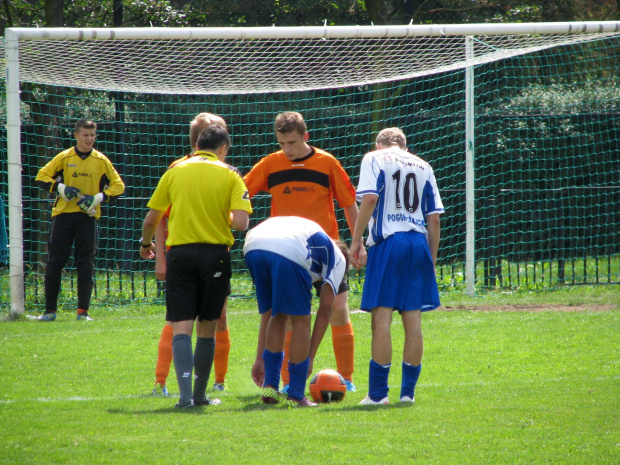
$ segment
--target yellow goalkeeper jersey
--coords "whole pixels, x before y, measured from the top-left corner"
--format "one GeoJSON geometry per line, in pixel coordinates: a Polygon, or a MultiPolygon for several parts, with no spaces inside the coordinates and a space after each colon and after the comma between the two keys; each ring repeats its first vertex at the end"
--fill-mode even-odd
{"type": "MultiPolygon", "coordinates": [[[[51,193],[57,182],[79,189],[82,194],[93,195],[103,191],[107,198],[119,196],[125,191],[125,185],[110,161],[104,154],[93,149],[89,156],[83,159],[77,154],[74,147],[57,154],[53,159],[40,169],[34,182],[44,183],[49,186],[51,193]]],[[[78,212],[82,211],[77,204],[77,199],[66,202],[59,195],[53,204],[52,216],[64,213],[78,212]]],[[[99,218],[101,214],[101,207],[97,205],[95,217],[99,218]]]]}

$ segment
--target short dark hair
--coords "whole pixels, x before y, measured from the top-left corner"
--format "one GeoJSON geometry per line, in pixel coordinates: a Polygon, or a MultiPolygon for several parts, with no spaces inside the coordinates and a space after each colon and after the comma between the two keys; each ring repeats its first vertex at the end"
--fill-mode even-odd
{"type": "Polygon", "coordinates": [[[86,129],[92,129],[96,130],[97,128],[97,124],[91,120],[90,120],[83,118],[78,120],[75,124],[75,128],[74,132],[77,133],[83,128],[86,129]]]}
{"type": "Polygon", "coordinates": [[[219,124],[214,124],[204,129],[200,134],[197,141],[197,150],[213,150],[218,149],[221,145],[231,146],[231,140],[227,130],[219,124]]]}

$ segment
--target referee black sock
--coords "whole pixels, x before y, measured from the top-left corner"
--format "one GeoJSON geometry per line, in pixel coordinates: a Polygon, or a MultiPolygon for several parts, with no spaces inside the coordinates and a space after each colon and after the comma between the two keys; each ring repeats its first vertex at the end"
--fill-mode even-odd
{"type": "Polygon", "coordinates": [[[206,338],[198,337],[196,341],[194,356],[194,371],[195,377],[194,381],[193,396],[194,402],[206,401],[206,390],[209,379],[215,352],[215,338],[206,338]]]}
{"type": "Polygon", "coordinates": [[[193,356],[191,342],[191,336],[184,334],[178,334],[173,337],[172,344],[173,357],[179,390],[180,396],[179,405],[185,405],[192,401],[192,382],[193,356]]]}

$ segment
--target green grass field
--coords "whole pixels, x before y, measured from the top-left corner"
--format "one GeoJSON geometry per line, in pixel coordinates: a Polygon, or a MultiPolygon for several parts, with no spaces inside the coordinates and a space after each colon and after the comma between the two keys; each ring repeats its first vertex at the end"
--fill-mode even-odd
{"type": "MultiPolygon", "coordinates": [[[[226,391],[219,396],[224,404],[181,413],[172,408],[177,399],[150,397],[157,344],[163,321],[163,306],[94,307],[94,322],[76,322],[74,313],[62,312],[53,324],[22,319],[9,322],[7,311],[0,314],[0,464],[172,464],[327,463],[382,464],[420,463],[429,464],[613,464],[620,463],[620,294],[618,286],[576,287],[557,292],[493,293],[469,299],[460,293],[442,295],[444,308],[424,315],[425,354],[414,406],[402,406],[397,402],[403,332],[398,317],[393,324],[394,358],[390,381],[392,405],[380,407],[361,407],[356,404],[366,395],[370,342],[370,316],[356,311],[351,316],[356,333],[356,393],[348,393],[343,402],[306,410],[259,404],[260,391],[249,378],[255,352],[258,316],[252,299],[232,300],[229,311],[232,345],[226,391]]],[[[329,332],[315,361],[315,369],[335,367],[329,332]]],[[[168,383],[173,395],[177,390],[173,369],[168,383]]],[[[352,295],[352,310],[360,304],[352,295]]]]}

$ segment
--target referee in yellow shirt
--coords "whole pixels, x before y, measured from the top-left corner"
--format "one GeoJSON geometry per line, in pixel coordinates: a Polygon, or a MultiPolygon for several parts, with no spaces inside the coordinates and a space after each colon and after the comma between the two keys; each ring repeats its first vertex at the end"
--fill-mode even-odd
{"type": "Polygon", "coordinates": [[[140,255],[146,259],[155,259],[155,247],[151,240],[166,209],[171,208],[168,222],[166,292],[166,321],[172,322],[173,336],[172,350],[180,396],[176,408],[191,408],[197,405],[219,404],[219,400],[206,398],[206,389],[214,356],[216,324],[230,290],[231,266],[229,248],[235,242],[230,228],[243,231],[248,227],[249,215],[252,211],[246,186],[236,169],[223,163],[231,143],[227,130],[219,125],[211,125],[199,135],[196,151],[193,156],[169,169],[162,177],[147,206],[151,209],[145,217],[140,244],[140,255]],[[197,336],[195,348],[192,353],[191,340],[195,320],[197,336]],[[194,371],[194,384],[192,390],[192,371],[194,371]]]}

